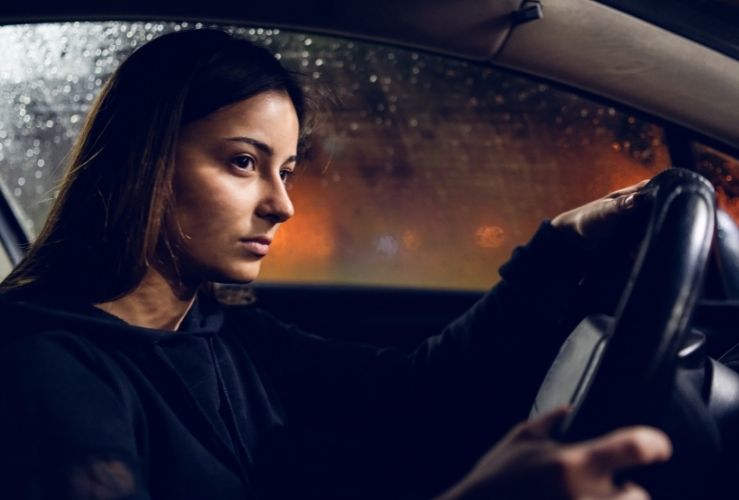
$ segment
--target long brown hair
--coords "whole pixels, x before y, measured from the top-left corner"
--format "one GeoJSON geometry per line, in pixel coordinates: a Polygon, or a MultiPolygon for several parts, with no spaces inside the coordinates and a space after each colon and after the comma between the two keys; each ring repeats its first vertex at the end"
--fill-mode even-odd
{"type": "Polygon", "coordinates": [[[173,255],[178,233],[166,227],[167,216],[173,205],[172,181],[176,145],[181,127],[224,106],[270,90],[284,91],[290,96],[302,126],[304,122],[305,98],[294,77],[265,49],[217,30],[189,30],[164,35],[137,49],[118,68],[104,86],[92,107],[70,155],[68,167],[45,225],[24,258],[0,285],[0,291],[28,292],[49,297],[70,297],[86,303],[100,303],[125,295],[140,283],[149,265],[163,253],[173,255]]]}

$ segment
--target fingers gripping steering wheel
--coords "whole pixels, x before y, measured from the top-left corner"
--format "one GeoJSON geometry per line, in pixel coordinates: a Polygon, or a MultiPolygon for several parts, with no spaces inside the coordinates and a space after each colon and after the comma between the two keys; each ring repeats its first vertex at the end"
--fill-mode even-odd
{"type": "Polygon", "coordinates": [[[569,440],[589,438],[620,426],[648,422],[650,413],[671,391],[677,367],[678,353],[687,336],[690,316],[699,296],[714,231],[715,219],[715,193],[710,183],[698,174],[682,169],[669,169],[654,177],[643,189],[652,205],[648,225],[633,267],[618,304],[614,318],[594,315],[582,321],[565,342],[542,383],[531,411],[532,416],[564,404],[570,405],[572,410],[560,429],[560,437],[569,440]]]}

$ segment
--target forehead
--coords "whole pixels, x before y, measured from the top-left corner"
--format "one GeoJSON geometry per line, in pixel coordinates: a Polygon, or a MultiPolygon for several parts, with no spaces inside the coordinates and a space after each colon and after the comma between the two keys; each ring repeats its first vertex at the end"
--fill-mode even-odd
{"type": "Polygon", "coordinates": [[[196,132],[200,134],[223,136],[257,135],[257,138],[275,140],[297,140],[299,129],[298,117],[294,105],[286,92],[274,91],[260,93],[243,100],[222,107],[200,119],[193,122],[185,127],[185,135],[189,132],[196,132]]]}
{"type": "Polygon", "coordinates": [[[283,118],[286,120],[291,119],[297,120],[297,114],[294,106],[288,94],[283,91],[266,91],[242,100],[229,104],[218,109],[205,116],[202,120],[213,123],[220,123],[226,121],[253,120],[269,120],[283,118]]]}

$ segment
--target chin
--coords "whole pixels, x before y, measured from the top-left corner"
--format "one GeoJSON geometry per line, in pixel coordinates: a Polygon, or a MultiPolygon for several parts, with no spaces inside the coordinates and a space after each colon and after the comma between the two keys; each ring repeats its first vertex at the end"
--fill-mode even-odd
{"type": "Polygon", "coordinates": [[[227,284],[247,284],[253,281],[258,277],[260,268],[259,263],[250,263],[249,265],[243,266],[234,266],[233,268],[225,269],[217,269],[208,279],[211,281],[227,284]]]}

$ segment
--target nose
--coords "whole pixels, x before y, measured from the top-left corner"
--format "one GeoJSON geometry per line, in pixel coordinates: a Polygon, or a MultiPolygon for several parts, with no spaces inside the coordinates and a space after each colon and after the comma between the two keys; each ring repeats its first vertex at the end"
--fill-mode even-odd
{"type": "Polygon", "coordinates": [[[279,223],[284,222],[294,215],[294,207],[288,195],[286,186],[278,176],[274,179],[264,179],[261,199],[256,211],[257,215],[274,223],[279,223]]]}

